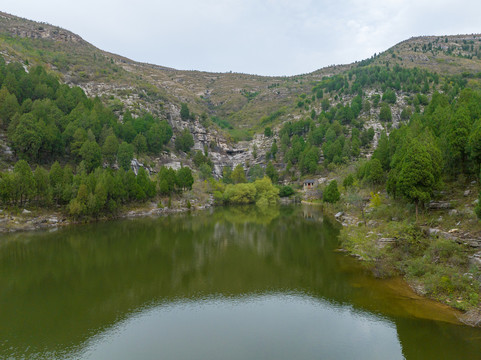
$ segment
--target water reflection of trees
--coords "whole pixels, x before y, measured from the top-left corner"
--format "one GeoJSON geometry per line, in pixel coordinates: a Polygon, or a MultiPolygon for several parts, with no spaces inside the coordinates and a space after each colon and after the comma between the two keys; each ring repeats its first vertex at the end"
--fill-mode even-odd
{"type": "Polygon", "coordinates": [[[331,260],[322,258],[324,240],[335,235],[330,228],[307,225],[300,214],[293,214],[300,209],[285,208],[261,209],[251,207],[223,209],[209,212],[155,219],[138,219],[73,227],[56,231],[4,237],[0,250],[1,288],[0,337],[18,339],[17,347],[30,343],[32,349],[44,349],[54,350],[61,344],[79,343],[87,339],[92,329],[101,330],[128,313],[148,304],[170,301],[174,298],[204,296],[215,294],[231,296],[269,291],[281,291],[311,287],[314,280],[319,284],[323,283],[323,270],[331,260]],[[38,333],[49,333],[44,337],[37,337],[38,333]],[[21,311],[23,321],[17,321],[21,311]]]}
{"type": "Polygon", "coordinates": [[[73,227],[55,232],[36,233],[26,236],[3,237],[0,248],[0,338],[9,340],[0,346],[0,358],[7,350],[7,346],[27,351],[50,351],[65,352],[68,346],[79,346],[93,335],[143,307],[169,302],[181,298],[200,298],[220,294],[233,297],[270,292],[302,292],[337,303],[348,303],[361,294],[362,290],[351,285],[352,272],[358,271],[347,258],[334,254],[336,231],[327,218],[322,222],[309,219],[322,219],[322,214],[314,209],[309,210],[308,221],[302,207],[280,207],[264,211],[255,207],[222,209],[155,219],[137,219],[73,227]]]}

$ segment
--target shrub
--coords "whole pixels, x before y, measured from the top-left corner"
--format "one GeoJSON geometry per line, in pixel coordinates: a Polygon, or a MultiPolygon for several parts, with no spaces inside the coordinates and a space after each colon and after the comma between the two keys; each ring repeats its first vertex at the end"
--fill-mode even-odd
{"type": "Polygon", "coordinates": [[[253,183],[240,183],[235,185],[228,185],[224,193],[224,199],[226,203],[233,204],[245,204],[254,203],[256,193],[256,189],[253,183]]]}
{"type": "Polygon", "coordinates": [[[325,190],[323,196],[323,201],[330,203],[334,203],[338,201],[340,198],[340,194],[338,189],[337,182],[338,181],[334,180],[329,183],[329,184],[325,190]]]}
{"type": "Polygon", "coordinates": [[[351,174],[350,174],[343,180],[343,184],[344,188],[348,188],[354,184],[354,180],[355,180],[353,175],[351,174]]]}
{"type": "Polygon", "coordinates": [[[288,185],[284,186],[282,186],[279,190],[279,196],[282,197],[288,197],[294,194],[294,191],[292,187],[288,185]]]}

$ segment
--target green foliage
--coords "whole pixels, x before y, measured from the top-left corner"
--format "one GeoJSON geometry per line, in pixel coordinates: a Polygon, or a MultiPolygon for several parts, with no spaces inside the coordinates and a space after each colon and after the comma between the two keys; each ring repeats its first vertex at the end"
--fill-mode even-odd
{"type": "Polygon", "coordinates": [[[396,96],[395,92],[389,89],[384,92],[382,97],[382,101],[386,102],[390,104],[395,104],[396,102],[396,96]]]}
{"type": "Polygon", "coordinates": [[[405,121],[410,119],[410,118],[412,114],[412,110],[408,107],[404,107],[402,111],[400,117],[401,115],[401,119],[405,121]]]}
{"type": "Polygon", "coordinates": [[[19,205],[22,206],[25,202],[29,200],[35,195],[36,189],[35,179],[33,174],[28,164],[25,160],[19,160],[15,165],[13,173],[13,194],[15,200],[19,201],[19,205]]]}
{"type": "Polygon", "coordinates": [[[187,104],[182,102],[180,112],[181,119],[185,121],[189,119],[191,115],[187,104]]]}
{"type": "Polygon", "coordinates": [[[20,107],[18,103],[17,99],[15,95],[10,93],[6,87],[2,87],[0,90],[0,119],[2,127],[8,126],[10,122],[14,115],[18,112],[20,107]]]}
{"type": "Polygon", "coordinates": [[[233,183],[236,184],[242,183],[246,183],[247,181],[244,168],[243,167],[241,164],[238,164],[234,169],[230,177],[231,178],[233,183]]]}
{"type": "Polygon", "coordinates": [[[285,160],[290,161],[294,164],[297,163],[301,154],[304,150],[306,146],[305,140],[301,137],[297,135],[294,135],[291,141],[291,147],[287,152],[285,156],[285,160]]]}
{"type": "Polygon", "coordinates": [[[340,193],[338,189],[337,181],[336,180],[332,180],[329,184],[324,191],[323,196],[323,201],[325,202],[332,203],[336,203],[340,198],[340,193]]]}
{"type": "Polygon", "coordinates": [[[156,192],[156,186],[155,182],[151,180],[146,170],[143,167],[139,168],[138,173],[136,179],[138,185],[141,190],[141,192],[142,196],[137,199],[139,200],[143,200],[147,198],[151,198],[155,196],[156,192]]]}
{"type": "Polygon", "coordinates": [[[402,223],[391,223],[383,231],[395,239],[393,243],[381,250],[377,243],[378,237],[367,227],[352,227],[341,230],[342,247],[361,255],[375,267],[377,272],[384,270],[384,274],[389,274],[396,270],[407,277],[408,281],[423,285],[427,295],[438,300],[446,301],[450,304],[463,310],[479,306],[479,281],[476,277],[476,271],[470,268],[466,250],[464,246],[450,240],[436,237],[432,238],[425,235],[420,228],[402,223]]]}
{"type": "Polygon", "coordinates": [[[279,196],[279,189],[273,185],[269,177],[264,177],[264,178],[256,180],[254,184],[256,191],[256,204],[259,206],[271,206],[276,204],[278,200],[279,196]]]}
{"type": "Polygon", "coordinates": [[[200,168],[202,164],[206,164],[211,168],[213,168],[213,164],[211,160],[208,156],[201,152],[202,151],[196,150],[198,151],[195,151],[192,159],[196,167],[200,168]]]}
{"type": "Polygon", "coordinates": [[[162,166],[158,172],[157,177],[159,192],[162,195],[168,195],[174,192],[177,181],[177,175],[175,170],[162,166]]]}
{"type": "Polygon", "coordinates": [[[224,194],[224,201],[229,204],[247,204],[255,202],[256,189],[254,183],[239,183],[234,185],[227,185],[224,194]]]}
{"type": "Polygon", "coordinates": [[[244,141],[248,141],[252,140],[252,135],[250,132],[250,131],[243,129],[230,129],[229,132],[228,132],[234,142],[244,141]]]}
{"type": "Polygon", "coordinates": [[[199,175],[200,179],[205,180],[212,177],[212,169],[207,163],[203,163],[199,168],[199,175]]]}
{"type": "Polygon", "coordinates": [[[50,186],[49,177],[49,173],[43,168],[38,165],[34,172],[35,188],[36,186],[35,193],[35,197],[38,205],[47,206],[51,204],[52,196],[52,192],[50,186]]]}
{"type": "Polygon", "coordinates": [[[233,129],[233,128],[232,124],[228,121],[224,119],[222,119],[216,116],[212,116],[211,118],[212,122],[219,126],[222,129],[233,129]]]}
{"type": "Polygon", "coordinates": [[[391,150],[389,144],[389,139],[386,133],[382,132],[378,142],[378,145],[373,154],[372,157],[373,160],[376,159],[381,163],[382,169],[386,171],[389,170],[391,161],[391,150]]]}
{"type": "Polygon", "coordinates": [[[79,153],[80,157],[84,163],[87,171],[91,171],[101,165],[102,153],[100,146],[94,141],[86,140],[80,149],[79,153]]]}
{"type": "Polygon", "coordinates": [[[348,188],[352,186],[354,183],[355,179],[353,175],[354,174],[349,174],[343,181],[343,186],[344,188],[348,188]]]}
{"type": "Polygon", "coordinates": [[[377,159],[372,159],[371,161],[370,159],[369,171],[368,180],[373,184],[380,184],[384,182],[384,172],[382,168],[381,162],[377,159]]]}
{"type": "Polygon", "coordinates": [[[194,145],[194,141],[193,137],[188,128],[185,128],[176,138],[175,143],[175,147],[178,151],[179,150],[186,152],[189,152],[190,150],[194,145]]]}
{"type": "Polygon", "coordinates": [[[315,174],[317,169],[320,155],[318,147],[310,146],[304,150],[300,156],[299,163],[299,167],[303,175],[310,174],[315,174]]]}
{"type": "Polygon", "coordinates": [[[276,159],[277,151],[278,153],[278,148],[276,140],[275,139],[271,146],[270,153],[270,157],[275,160],[276,159]]]}
{"type": "Polygon", "coordinates": [[[252,166],[251,167],[248,172],[248,178],[249,182],[252,182],[256,180],[261,179],[264,177],[264,170],[261,165],[257,164],[256,164],[252,166]]]}
{"type": "Polygon", "coordinates": [[[135,149],[135,152],[140,155],[146,152],[148,148],[147,145],[147,141],[144,135],[142,134],[137,134],[132,143],[135,149]]]}
{"type": "Polygon", "coordinates": [[[36,204],[42,206],[50,206],[53,199],[58,204],[66,205],[69,214],[78,219],[85,217],[97,217],[101,215],[112,215],[116,213],[121,205],[134,201],[143,201],[154,198],[157,194],[157,183],[159,183],[159,193],[163,195],[190,188],[194,182],[189,168],[182,168],[177,173],[172,169],[161,168],[156,180],[152,180],[145,168],[140,168],[137,177],[131,169],[127,172],[122,169],[116,172],[98,167],[88,174],[84,161],[78,168],[76,175],[68,165],[63,168],[56,161],[52,166],[49,173],[39,165],[33,173],[25,160],[21,160],[16,163],[13,172],[0,173],[0,199],[4,205],[10,204],[22,206],[36,204]]]}
{"type": "Polygon", "coordinates": [[[329,99],[325,98],[321,101],[321,107],[323,111],[325,111],[329,110],[330,106],[330,102],[329,99]]]}
{"type": "Polygon", "coordinates": [[[392,115],[390,106],[386,103],[382,103],[381,106],[380,111],[379,118],[381,121],[390,122],[392,119],[392,115]]]}
{"type": "Polygon", "coordinates": [[[281,137],[285,134],[286,134],[290,137],[291,137],[295,135],[301,136],[308,133],[311,128],[312,126],[313,128],[313,123],[312,119],[307,119],[305,120],[301,120],[294,122],[288,122],[284,124],[279,133],[281,137]]]}
{"type": "Polygon", "coordinates": [[[223,177],[222,179],[223,183],[227,184],[231,184],[233,183],[232,176],[232,168],[229,166],[225,166],[223,169],[223,177]]]}
{"type": "Polygon", "coordinates": [[[282,197],[288,197],[294,194],[295,193],[294,189],[290,186],[288,185],[284,185],[286,186],[282,186],[279,190],[279,196],[282,197]]]}
{"type": "Polygon", "coordinates": [[[105,140],[105,141],[102,147],[102,154],[104,159],[109,165],[113,165],[116,159],[117,154],[119,146],[119,144],[116,136],[114,135],[109,135],[105,140]]]}
{"type": "Polygon", "coordinates": [[[266,167],[265,171],[265,175],[270,178],[273,183],[277,183],[279,178],[279,175],[276,169],[271,161],[269,161],[266,167]]]}
{"type": "Polygon", "coordinates": [[[241,92],[247,99],[249,101],[253,100],[259,93],[258,91],[253,91],[253,92],[243,89],[241,92]]]}
{"type": "MultiPolygon", "coordinates": [[[[410,142],[405,155],[399,167],[399,173],[396,186],[396,193],[398,193],[409,201],[416,204],[428,202],[430,200],[434,190],[439,181],[440,171],[440,165],[436,155],[432,156],[426,147],[426,143],[421,143],[419,140],[415,139],[410,142]]],[[[439,153],[439,149],[435,152],[439,153]]]]}
{"type": "Polygon", "coordinates": [[[373,208],[377,208],[381,206],[382,203],[380,194],[379,193],[375,193],[371,192],[370,195],[370,201],[369,206],[373,208]]]}
{"type": "MultiPolygon", "coordinates": [[[[227,185],[222,197],[224,203],[238,205],[254,203],[254,202],[260,206],[267,206],[276,204],[279,196],[279,189],[273,185],[269,178],[265,177],[263,179],[259,179],[252,183],[240,183],[233,185],[227,185]]],[[[216,197],[220,197],[218,193],[216,197]]]]}
{"type": "Polygon", "coordinates": [[[55,160],[69,158],[77,162],[86,161],[90,167],[98,163],[94,142],[102,146],[101,153],[108,164],[113,165],[117,151],[114,137],[130,144],[137,137],[136,148],[139,153],[147,150],[157,154],[172,136],[172,130],[167,122],[155,118],[147,113],[134,119],[127,110],[124,114],[122,123],[110,109],[103,105],[99,98],[89,99],[81,88],[60,84],[57,78],[40,67],[30,67],[28,74],[21,64],[12,62],[5,68],[6,77],[0,76],[0,126],[8,130],[9,139],[17,156],[30,162],[51,163],[55,160]],[[142,136],[146,136],[146,141],[142,141],[142,136]],[[84,146],[83,157],[80,152],[84,146]],[[90,143],[85,146],[87,139],[90,143]]]}
{"type": "Polygon", "coordinates": [[[271,137],[272,135],[272,131],[270,127],[266,127],[264,130],[264,136],[267,137],[271,137]]]}
{"type": "Polygon", "coordinates": [[[162,149],[170,140],[173,134],[172,129],[165,119],[151,126],[151,128],[147,131],[146,136],[148,148],[149,151],[157,155],[162,149]]]}
{"type": "Polygon", "coordinates": [[[181,167],[177,172],[177,184],[180,188],[184,190],[185,189],[191,190],[193,185],[194,181],[191,169],[187,167],[181,167]]]}
{"type": "Polygon", "coordinates": [[[117,159],[120,167],[126,171],[130,170],[131,160],[133,159],[134,151],[134,146],[125,142],[122,142],[119,146],[118,148],[117,159]]]}
{"type": "Polygon", "coordinates": [[[287,109],[285,107],[281,107],[281,108],[270,114],[266,116],[263,116],[260,120],[260,124],[261,126],[272,123],[273,122],[281,116],[285,114],[287,109]]]}

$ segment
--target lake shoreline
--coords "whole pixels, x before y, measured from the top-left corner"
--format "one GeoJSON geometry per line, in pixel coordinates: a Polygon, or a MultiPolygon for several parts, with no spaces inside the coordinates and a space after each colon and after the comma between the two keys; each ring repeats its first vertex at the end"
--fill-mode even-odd
{"type": "MultiPolygon", "coordinates": [[[[426,284],[417,280],[409,279],[406,274],[398,271],[387,275],[380,271],[378,267],[386,266],[387,260],[381,256],[379,251],[394,245],[397,239],[391,237],[384,233],[383,221],[377,217],[375,221],[372,220],[366,224],[351,211],[349,207],[344,206],[340,209],[329,204],[321,204],[323,213],[331,217],[342,227],[339,242],[340,246],[339,251],[343,252],[350,256],[354,257],[372,271],[374,276],[380,279],[390,278],[393,276],[399,276],[415,294],[422,298],[432,300],[438,303],[449,307],[459,314],[458,319],[461,323],[468,326],[477,328],[481,327],[481,309],[478,307],[469,306],[468,309],[461,309],[457,306],[461,299],[457,299],[455,304],[447,298],[429,296],[426,290],[426,284]],[[372,246],[361,246],[356,250],[357,244],[353,248],[351,244],[359,241],[355,239],[357,231],[360,227],[364,227],[369,230],[368,233],[376,235],[377,239],[373,241],[372,246]],[[350,246],[347,245],[351,242],[350,246]]],[[[448,237],[450,241],[461,243],[456,237],[448,237]]],[[[320,205],[318,203],[302,202],[307,205],[314,206],[320,205]]],[[[427,230],[428,237],[433,236],[427,230]]],[[[442,236],[442,234],[433,234],[436,236],[442,236]]],[[[463,245],[469,246],[468,242],[463,245]]]]}
{"type": "MultiPolygon", "coordinates": [[[[211,196],[204,201],[191,201],[191,207],[185,206],[186,200],[181,198],[173,202],[173,206],[169,207],[157,207],[159,202],[153,201],[149,203],[128,206],[119,213],[115,215],[108,216],[92,217],[86,217],[80,220],[76,220],[62,211],[42,208],[29,210],[23,209],[20,213],[8,212],[5,210],[0,210],[0,235],[2,234],[25,231],[32,231],[49,229],[53,229],[70,225],[79,225],[126,218],[149,217],[155,217],[183,213],[191,211],[202,211],[214,207],[214,198],[211,196]]],[[[296,198],[279,198],[279,205],[296,203],[296,198]]]]}
{"type": "Polygon", "coordinates": [[[181,205],[182,201],[178,202],[171,207],[165,207],[159,208],[155,202],[147,203],[142,206],[129,206],[118,214],[111,216],[103,216],[95,218],[92,217],[76,220],[62,212],[48,209],[38,209],[32,210],[23,209],[21,213],[8,212],[4,209],[0,214],[0,234],[27,231],[32,231],[54,229],[71,225],[79,225],[113,220],[126,218],[149,217],[155,217],[188,212],[189,211],[199,211],[208,209],[213,206],[213,200],[209,198],[207,202],[194,204],[189,207],[181,205]]]}

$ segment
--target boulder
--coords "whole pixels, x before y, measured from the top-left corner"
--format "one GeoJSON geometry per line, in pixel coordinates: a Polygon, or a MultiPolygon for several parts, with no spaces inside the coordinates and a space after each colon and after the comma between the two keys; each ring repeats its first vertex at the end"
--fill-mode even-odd
{"type": "Polygon", "coordinates": [[[377,240],[377,244],[379,248],[383,248],[387,245],[395,243],[396,239],[394,238],[381,238],[377,240]]]}
{"type": "Polygon", "coordinates": [[[459,212],[455,209],[451,209],[448,214],[450,215],[448,216],[454,216],[458,215],[459,212]]]}
{"type": "Polygon", "coordinates": [[[481,252],[478,252],[468,257],[469,259],[470,264],[479,267],[477,268],[481,268],[481,252]]]}
{"type": "Polygon", "coordinates": [[[449,201],[432,201],[428,203],[428,208],[434,210],[445,210],[450,209],[453,207],[449,201]]]}

